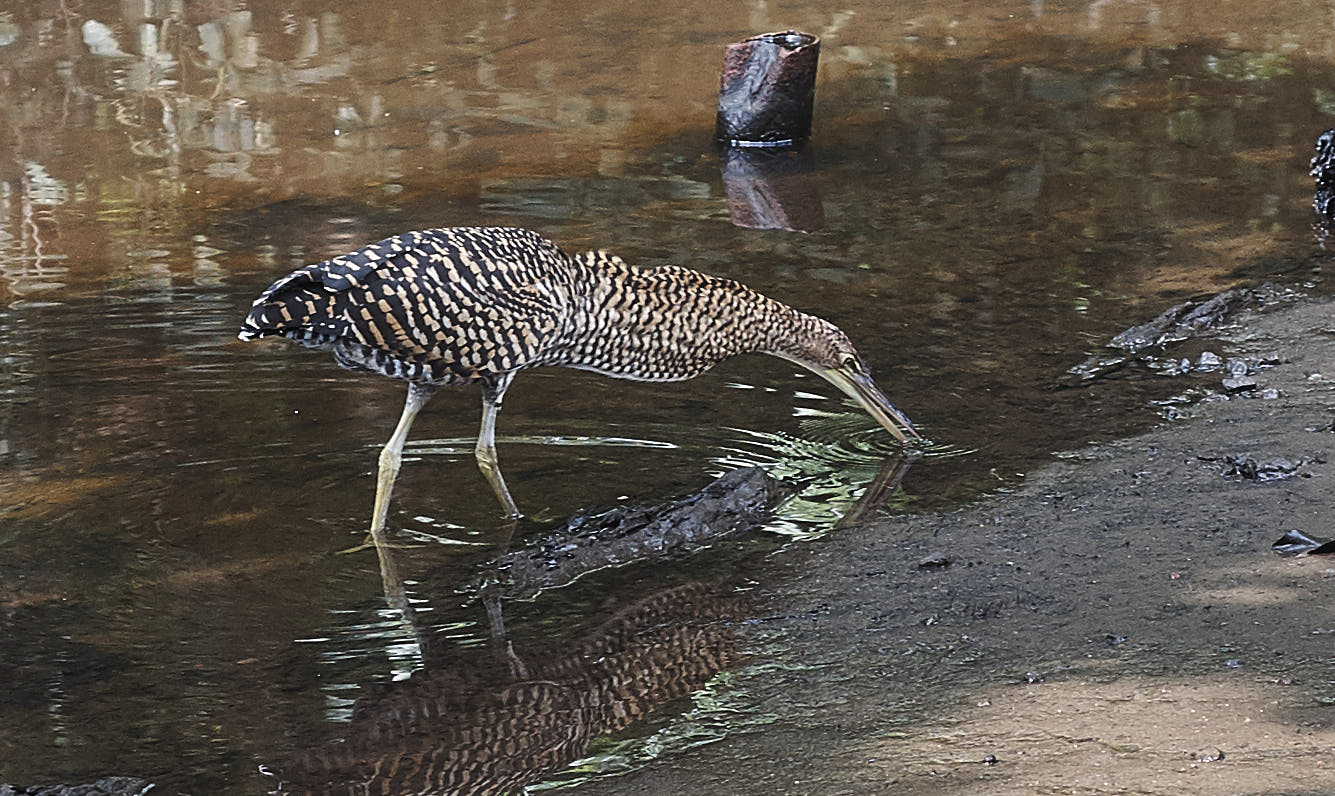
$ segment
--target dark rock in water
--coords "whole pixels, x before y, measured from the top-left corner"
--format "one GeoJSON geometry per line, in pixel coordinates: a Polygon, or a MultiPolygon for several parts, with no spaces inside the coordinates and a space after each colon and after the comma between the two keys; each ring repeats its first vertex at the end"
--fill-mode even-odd
{"type": "MultiPolygon", "coordinates": [[[[1162,359],[1172,359],[1173,369],[1179,373],[1192,368],[1179,368],[1175,358],[1165,352],[1172,345],[1191,338],[1217,334],[1237,320],[1243,313],[1294,299],[1298,294],[1291,289],[1267,283],[1254,287],[1233,288],[1211,296],[1190,299],[1171,307],[1149,322],[1128,328],[1111,339],[1106,346],[1121,353],[1098,353],[1068,370],[1068,383],[1079,385],[1107,376],[1131,363],[1140,361],[1162,370],[1162,359]]],[[[1244,377],[1248,370],[1246,363],[1235,359],[1229,361],[1227,368],[1232,378],[1244,377]]],[[[1201,366],[1206,369],[1217,366],[1218,356],[1211,353],[1209,359],[1203,356],[1201,366]]]]}
{"type": "Polygon", "coordinates": [[[791,494],[792,490],[754,466],[728,472],[691,496],[654,506],[618,506],[606,511],[576,515],[568,521],[566,528],[539,538],[524,548],[501,556],[494,562],[502,573],[504,597],[527,598],[545,589],[566,585],[585,574],[609,567],[688,554],[710,545],[725,535],[757,526],[768,519],[772,508],[791,494]]]}
{"type": "Polygon", "coordinates": [[[1213,296],[1188,300],[1170,308],[1148,323],[1131,327],[1112,338],[1109,345],[1134,355],[1150,348],[1219,330],[1242,310],[1265,303],[1275,290],[1273,286],[1266,285],[1258,288],[1238,288],[1227,290],[1213,296]]]}
{"type": "Polygon", "coordinates": [[[101,779],[91,784],[78,785],[19,786],[0,784],[0,796],[140,796],[149,792],[154,786],[145,780],[129,777],[113,776],[101,779]]]}
{"type": "Polygon", "coordinates": [[[718,100],[716,139],[729,146],[780,147],[800,143],[810,136],[815,82],[819,52],[819,38],[810,34],[792,31],[758,35],[727,46],[725,53],[718,100]]]}
{"type": "Polygon", "coordinates": [[[1315,178],[1314,208],[1321,224],[1327,227],[1335,223],[1335,128],[1323,132],[1316,141],[1315,154],[1311,160],[1309,174],[1315,178]]]}

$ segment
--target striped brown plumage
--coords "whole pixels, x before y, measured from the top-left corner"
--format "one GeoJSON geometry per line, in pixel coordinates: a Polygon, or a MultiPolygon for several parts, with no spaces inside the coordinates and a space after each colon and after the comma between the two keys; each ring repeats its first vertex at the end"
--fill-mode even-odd
{"type": "Polygon", "coordinates": [[[677,381],[695,377],[726,357],[749,352],[769,353],[802,364],[842,387],[902,441],[918,434],[876,389],[849,339],[833,324],[766,297],[740,283],[681,267],[636,268],[603,251],[572,256],[532,231],[504,227],[431,229],[400,234],[296,271],[273,284],[256,299],[239,332],[241,340],[278,334],[306,345],[331,348],[337,364],[405,380],[412,386],[399,427],[382,454],[373,532],[381,527],[403,442],[413,418],[436,386],[480,382],[484,393],[484,418],[477,451],[479,463],[508,513],[518,515],[495,461],[493,420],[514,373],[537,366],[566,366],[639,381],[677,381]]]}

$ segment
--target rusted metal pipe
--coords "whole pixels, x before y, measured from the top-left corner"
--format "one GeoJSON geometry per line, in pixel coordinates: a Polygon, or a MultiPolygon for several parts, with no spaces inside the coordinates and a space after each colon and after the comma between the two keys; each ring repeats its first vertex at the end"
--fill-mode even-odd
{"type": "Polygon", "coordinates": [[[819,52],[819,37],[791,30],[754,36],[728,46],[725,51],[718,101],[716,136],[719,142],[731,147],[781,147],[798,145],[810,137],[816,72],[819,52]]]}

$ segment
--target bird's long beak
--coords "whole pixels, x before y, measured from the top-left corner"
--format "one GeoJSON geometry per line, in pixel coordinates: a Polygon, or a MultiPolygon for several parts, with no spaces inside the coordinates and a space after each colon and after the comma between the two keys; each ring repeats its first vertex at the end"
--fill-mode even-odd
{"type": "Polygon", "coordinates": [[[815,372],[837,387],[856,401],[881,425],[902,443],[909,443],[911,437],[916,440],[922,439],[908,418],[895,407],[870,377],[863,373],[854,373],[842,368],[810,368],[815,372]]]}
{"type": "Polygon", "coordinates": [[[896,408],[866,373],[845,368],[827,368],[784,353],[768,352],[773,355],[799,365],[821,376],[853,399],[901,443],[909,444],[911,437],[914,441],[923,439],[913,426],[909,418],[896,408]]]}

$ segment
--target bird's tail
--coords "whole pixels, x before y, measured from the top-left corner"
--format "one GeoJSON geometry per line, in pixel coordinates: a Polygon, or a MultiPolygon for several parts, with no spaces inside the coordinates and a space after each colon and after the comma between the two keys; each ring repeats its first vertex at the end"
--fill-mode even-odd
{"type": "Polygon", "coordinates": [[[328,289],[313,266],[298,270],[274,283],[255,300],[238,333],[238,339],[248,340],[271,335],[280,335],[299,341],[319,345],[328,343],[342,335],[347,325],[340,306],[341,292],[328,289]]]}

